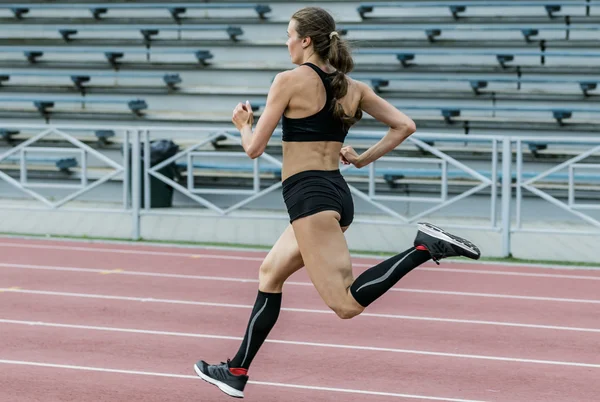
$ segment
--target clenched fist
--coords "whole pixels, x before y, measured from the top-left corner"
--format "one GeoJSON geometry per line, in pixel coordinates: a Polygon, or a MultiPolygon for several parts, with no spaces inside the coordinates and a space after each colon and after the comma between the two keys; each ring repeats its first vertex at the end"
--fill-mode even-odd
{"type": "Polygon", "coordinates": [[[239,103],[238,104],[233,111],[232,121],[238,130],[240,130],[246,125],[252,126],[253,122],[253,111],[248,100],[245,104],[239,103]]]}
{"type": "Polygon", "coordinates": [[[346,165],[351,164],[359,168],[361,167],[359,163],[359,156],[355,150],[350,146],[347,146],[340,149],[340,162],[346,165]]]}

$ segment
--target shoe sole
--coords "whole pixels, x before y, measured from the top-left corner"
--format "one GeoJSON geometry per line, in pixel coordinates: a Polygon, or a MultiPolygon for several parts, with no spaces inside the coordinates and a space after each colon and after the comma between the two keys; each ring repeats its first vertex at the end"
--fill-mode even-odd
{"type": "Polygon", "coordinates": [[[198,376],[205,381],[211,384],[216,386],[223,392],[230,396],[237,398],[244,398],[244,394],[240,391],[233,388],[227,385],[208,376],[202,372],[196,364],[194,364],[194,369],[198,376]]]}
{"type": "Polygon", "coordinates": [[[480,251],[474,244],[467,240],[454,235],[434,225],[427,223],[418,223],[418,229],[424,233],[435,238],[446,241],[454,245],[459,247],[469,253],[473,255],[468,257],[476,260],[480,258],[480,251]]]}

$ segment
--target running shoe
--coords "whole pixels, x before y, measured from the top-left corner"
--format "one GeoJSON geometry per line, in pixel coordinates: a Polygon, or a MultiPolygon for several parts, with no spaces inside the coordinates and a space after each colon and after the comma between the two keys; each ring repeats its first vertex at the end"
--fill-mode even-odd
{"type": "Polygon", "coordinates": [[[433,260],[439,265],[439,260],[443,258],[461,256],[476,260],[480,258],[481,252],[474,244],[467,240],[459,237],[429,223],[418,223],[418,232],[414,241],[414,245],[417,249],[429,251],[433,260]]]}
{"type": "Polygon", "coordinates": [[[246,375],[235,375],[231,373],[229,365],[229,360],[218,365],[210,365],[201,360],[194,365],[194,369],[200,378],[209,383],[217,386],[222,391],[231,397],[241,398],[245,397],[243,391],[247,382],[249,377],[246,375]]]}

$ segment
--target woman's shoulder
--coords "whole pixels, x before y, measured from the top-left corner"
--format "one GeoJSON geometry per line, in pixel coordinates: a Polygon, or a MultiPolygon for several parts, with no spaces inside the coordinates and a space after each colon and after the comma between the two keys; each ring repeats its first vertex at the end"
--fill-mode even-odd
{"type": "Polygon", "coordinates": [[[304,71],[299,70],[302,66],[295,67],[297,68],[282,71],[276,74],[274,81],[285,82],[289,84],[295,82],[300,78],[305,75],[304,71]]]}
{"type": "Polygon", "coordinates": [[[294,70],[287,70],[277,73],[272,82],[271,88],[289,89],[297,80],[294,74],[294,70]]]}
{"type": "MultiPolygon", "coordinates": [[[[312,79],[316,77],[316,75],[313,67],[305,64],[301,64],[292,69],[284,71],[278,74],[284,74],[287,76],[294,78],[310,78],[312,79]]],[[[326,74],[331,74],[326,71],[322,70],[326,74]]]]}
{"type": "Polygon", "coordinates": [[[346,75],[346,78],[349,84],[358,89],[361,91],[363,91],[366,89],[370,89],[370,86],[363,82],[352,78],[350,76],[346,75]]]}
{"type": "Polygon", "coordinates": [[[306,81],[310,80],[315,78],[311,76],[309,67],[301,65],[293,69],[287,70],[278,73],[273,80],[273,84],[284,85],[289,87],[294,86],[301,86],[305,85],[306,81]]]}
{"type": "Polygon", "coordinates": [[[352,78],[347,75],[346,74],[346,78],[348,82],[348,87],[349,91],[355,93],[356,97],[362,99],[365,95],[367,92],[372,90],[370,86],[363,82],[352,78]]]}

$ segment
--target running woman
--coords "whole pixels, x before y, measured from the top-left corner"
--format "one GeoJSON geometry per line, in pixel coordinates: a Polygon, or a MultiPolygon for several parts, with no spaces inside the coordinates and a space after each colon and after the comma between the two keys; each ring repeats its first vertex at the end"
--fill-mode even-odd
{"type": "Polygon", "coordinates": [[[283,284],[293,273],[305,266],[312,282],[325,303],[342,319],[349,319],[358,315],[369,305],[385,293],[410,271],[431,259],[437,262],[442,258],[460,256],[476,259],[480,257],[480,250],[470,242],[427,223],[420,223],[413,246],[369,269],[354,280],[350,255],[344,235],[353,220],[354,208],[351,193],[339,169],[339,162],[361,168],[368,165],[397,147],[416,130],[415,122],[376,94],[370,87],[347,76],[354,64],[347,44],[336,31],[335,20],[322,8],[310,7],[298,10],[289,21],[287,45],[292,62],[299,67],[277,74],[270,89],[264,111],[253,132],[253,115],[250,103],[238,104],[234,110],[232,121],[241,134],[243,148],[252,160],[262,154],[278,122],[282,119],[283,183],[283,196],[291,222],[268,254],[260,267],[258,293],[242,343],[232,360],[216,365],[211,365],[202,360],[193,365],[196,373],[204,380],[217,386],[228,395],[241,398],[248,379],[248,370],[259,349],[278,319],[281,305],[283,284]],[[363,111],[390,128],[380,141],[360,155],[350,146],[342,146],[349,128],[361,118],[363,111]]]}

